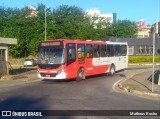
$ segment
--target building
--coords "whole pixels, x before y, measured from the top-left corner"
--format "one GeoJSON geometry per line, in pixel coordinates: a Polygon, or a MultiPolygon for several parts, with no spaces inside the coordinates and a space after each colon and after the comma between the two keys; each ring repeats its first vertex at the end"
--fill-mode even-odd
{"type": "Polygon", "coordinates": [[[3,74],[8,74],[9,70],[8,69],[8,64],[7,66],[8,62],[8,47],[12,45],[16,45],[17,43],[17,39],[9,38],[1,38],[0,36],[0,72],[3,74]]]}
{"type": "Polygon", "coordinates": [[[26,18],[31,17],[33,17],[37,16],[38,12],[36,9],[36,7],[32,6],[28,6],[28,9],[32,11],[28,14],[27,14],[26,18]]]}
{"type": "Polygon", "coordinates": [[[117,20],[117,16],[116,13],[105,14],[101,14],[99,9],[95,8],[93,8],[88,10],[87,10],[86,14],[92,18],[92,21],[95,17],[98,18],[94,21],[95,23],[95,27],[96,29],[96,25],[100,20],[101,19],[102,19],[106,22],[111,23],[111,24],[117,20]]]}
{"type": "Polygon", "coordinates": [[[146,23],[144,19],[140,19],[138,23],[137,21],[138,32],[137,36],[138,34],[138,38],[148,38],[150,35],[152,25],[146,25],[146,23]]]}
{"type": "MultiPolygon", "coordinates": [[[[128,44],[128,49],[129,55],[152,55],[153,53],[153,40],[150,38],[111,38],[107,39],[104,39],[112,42],[127,42],[128,44]]],[[[155,52],[156,56],[158,53],[159,55],[158,50],[160,50],[160,38],[157,38],[155,41],[155,52]]]]}

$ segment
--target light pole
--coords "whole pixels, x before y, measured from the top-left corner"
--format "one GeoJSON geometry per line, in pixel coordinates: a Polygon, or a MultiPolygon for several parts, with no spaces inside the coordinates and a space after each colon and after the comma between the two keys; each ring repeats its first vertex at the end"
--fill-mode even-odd
{"type": "Polygon", "coordinates": [[[45,1],[45,41],[46,39],[46,0],[45,1]]]}
{"type": "Polygon", "coordinates": [[[153,49],[152,53],[153,51],[152,62],[152,92],[154,92],[154,75],[155,69],[154,65],[155,65],[154,61],[155,49],[155,28],[153,31],[153,49]]]}
{"type": "Polygon", "coordinates": [[[154,77],[155,73],[154,75],[155,69],[154,65],[155,65],[154,59],[155,53],[155,42],[158,36],[157,33],[158,35],[158,19],[157,17],[155,27],[153,31],[153,56],[152,63],[153,67],[151,68],[153,68],[152,73],[152,92],[154,92],[154,77]]]}

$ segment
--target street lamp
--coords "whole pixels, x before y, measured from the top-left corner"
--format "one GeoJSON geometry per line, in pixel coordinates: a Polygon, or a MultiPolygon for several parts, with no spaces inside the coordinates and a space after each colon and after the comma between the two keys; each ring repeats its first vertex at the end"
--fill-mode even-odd
{"type": "Polygon", "coordinates": [[[46,0],[45,1],[45,41],[46,39],[46,0]]]}
{"type": "Polygon", "coordinates": [[[154,75],[155,69],[154,65],[155,65],[154,59],[155,53],[155,42],[156,38],[158,35],[157,36],[158,32],[158,19],[157,17],[155,28],[154,26],[153,33],[153,57],[152,61],[153,65],[152,63],[153,67],[152,74],[152,92],[154,92],[154,75]]]}

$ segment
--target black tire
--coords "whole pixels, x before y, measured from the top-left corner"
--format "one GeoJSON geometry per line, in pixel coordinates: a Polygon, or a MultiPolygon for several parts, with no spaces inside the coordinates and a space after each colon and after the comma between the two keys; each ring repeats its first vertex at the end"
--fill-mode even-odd
{"type": "Polygon", "coordinates": [[[110,69],[109,76],[113,76],[115,73],[115,66],[112,64],[110,67],[110,69]]]}
{"type": "Polygon", "coordinates": [[[85,72],[84,68],[79,68],[78,72],[77,73],[76,81],[80,81],[84,79],[85,79],[85,72]]]}

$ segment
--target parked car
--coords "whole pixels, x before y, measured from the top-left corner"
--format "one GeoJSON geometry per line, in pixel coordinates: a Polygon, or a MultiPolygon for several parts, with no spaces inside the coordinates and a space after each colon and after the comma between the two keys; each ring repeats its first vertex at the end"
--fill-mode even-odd
{"type": "Polygon", "coordinates": [[[35,60],[32,58],[26,58],[24,61],[24,66],[35,66],[37,64],[35,60]]]}

